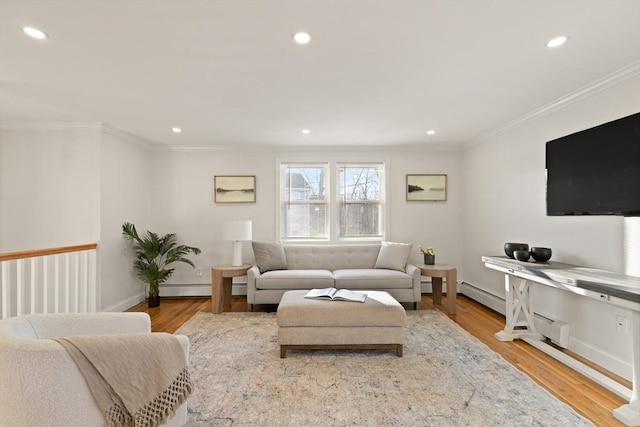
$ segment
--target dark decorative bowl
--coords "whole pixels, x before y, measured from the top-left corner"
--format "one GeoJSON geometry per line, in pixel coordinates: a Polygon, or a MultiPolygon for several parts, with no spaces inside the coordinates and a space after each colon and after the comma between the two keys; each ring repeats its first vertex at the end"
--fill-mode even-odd
{"type": "Polygon", "coordinates": [[[517,250],[529,250],[529,248],[528,244],[524,243],[505,243],[504,248],[504,250],[507,256],[511,258],[514,258],[514,251],[517,250]]]}
{"type": "Polygon", "coordinates": [[[533,258],[536,262],[544,262],[548,261],[551,257],[552,256],[552,252],[551,248],[536,247],[532,247],[530,251],[530,253],[533,258]]]}
{"type": "Polygon", "coordinates": [[[516,250],[513,252],[515,259],[516,259],[520,261],[528,261],[530,257],[530,252],[527,250],[516,250]]]}

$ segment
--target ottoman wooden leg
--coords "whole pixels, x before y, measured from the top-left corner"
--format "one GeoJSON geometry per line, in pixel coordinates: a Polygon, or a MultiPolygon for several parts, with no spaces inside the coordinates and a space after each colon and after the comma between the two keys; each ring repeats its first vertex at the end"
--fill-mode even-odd
{"type": "Polygon", "coordinates": [[[280,348],[280,358],[286,358],[287,346],[283,345],[281,345],[280,348]]]}
{"type": "Polygon", "coordinates": [[[396,347],[397,356],[399,357],[403,357],[403,344],[398,344],[396,347]]]}

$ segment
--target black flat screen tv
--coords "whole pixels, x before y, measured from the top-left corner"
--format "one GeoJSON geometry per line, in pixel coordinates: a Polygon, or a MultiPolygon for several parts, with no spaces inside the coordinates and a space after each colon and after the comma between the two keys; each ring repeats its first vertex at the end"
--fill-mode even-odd
{"type": "Polygon", "coordinates": [[[547,192],[547,216],[569,215],[607,215],[640,216],[640,112],[632,115],[550,141],[546,143],[547,192]]]}

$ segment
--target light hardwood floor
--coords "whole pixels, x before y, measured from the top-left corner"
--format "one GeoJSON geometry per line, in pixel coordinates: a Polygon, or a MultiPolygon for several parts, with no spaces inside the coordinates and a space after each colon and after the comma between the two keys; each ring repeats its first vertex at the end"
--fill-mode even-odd
{"type": "MultiPolygon", "coordinates": [[[[457,313],[449,317],[517,368],[524,372],[559,399],[573,407],[576,411],[590,420],[597,426],[624,426],[613,417],[612,411],[626,402],[621,398],[542,352],[518,340],[511,342],[499,342],[494,337],[494,333],[504,328],[504,316],[491,310],[472,300],[463,296],[458,296],[457,313]]],[[[199,311],[211,311],[211,298],[178,298],[174,299],[162,299],[160,307],[148,309],[145,302],[128,310],[147,312],[151,315],[153,331],[174,333],[177,329],[199,311]]],[[[239,312],[249,311],[245,297],[233,297],[231,306],[225,306],[223,310],[239,312]]],[[[420,309],[433,309],[434,305],[430,295],[423,295],[420,309]]],[[[255,311],[274,311],[276,306],[256,306],[255,311]]],[[[631,386],[629,382],[605,372],[627,386],[631,386]]],[[[439,305],[434,308],[444,311],[443,307],[439,305]]]]}

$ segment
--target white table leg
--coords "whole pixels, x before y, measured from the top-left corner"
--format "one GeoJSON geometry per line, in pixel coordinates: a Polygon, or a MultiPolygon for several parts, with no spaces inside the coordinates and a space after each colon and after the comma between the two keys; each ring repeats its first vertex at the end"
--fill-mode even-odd
{"type": "Polygon", "coordinates": [[[630,331],[632,342],[632,393],[630,402],[614,410],[614,417],[628,426],[640,426],[640,312],[634,310],[632,313],[630,331]]]}
{"type": "Polygon", "coordinates": [[[534,321],[534,314],[532,305],[530,284],[524,279],[520,279],[519,285],[510,274],[505,274],[506,325],[503,330],[495,334],[496,338],[501,341],[511,341],[525,334],[530,337],[536,339],[543,339],[544,337],[536,332],[534,321]],[[524,313],[524,320],[519,320],[520,313],[524,313]],[[521,327],[517,330],[516,331],[516,327],[521,327]]]}

